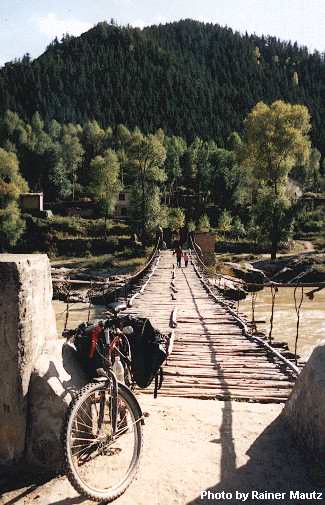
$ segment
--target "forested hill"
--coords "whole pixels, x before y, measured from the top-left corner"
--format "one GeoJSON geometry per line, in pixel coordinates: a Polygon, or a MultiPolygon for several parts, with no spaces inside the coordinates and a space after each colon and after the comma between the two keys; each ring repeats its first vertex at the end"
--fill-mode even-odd
{"type": "Polygon", "coordinates": [[[196,136],[207,139],[214,138],[221,147],[231,131],[241,131],[243,118],[259,99],[270,102],[278,98],[307,105],[312,115],[313,127],[312,135],[314,144],[325,154],[325,64],[323,56],[317,53],[309,54],[307,49],[271,37],[267,38],[240,34],[219,26],[190,20],[177,22],[143,29],[120,27],[103,22],[79,37],[65,36],[61,42],[55,40],[39,58],[33,61],[26,55],[21,61],[6,64],[0,72],[0,112],[10,109],[17,112],[28,121],[37,109],[46,121],[55,118],[61,122],[82,122],[94,118],[104,125],[123,123],[131,128],[137,126],[143,131],[151,132],[160,127],[170,134],[179,135],[191,140],[196,136]]]}

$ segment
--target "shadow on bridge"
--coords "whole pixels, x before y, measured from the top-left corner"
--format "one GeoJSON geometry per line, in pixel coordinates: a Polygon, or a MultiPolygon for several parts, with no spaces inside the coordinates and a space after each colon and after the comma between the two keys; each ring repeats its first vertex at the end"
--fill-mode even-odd
{"type": "MultiPolygon", "coordinates": [[[[220,439],[216,441],[216,442],[221,444],[221,478],[226,479],[236,470],[236,457],[233,436],[233,414],[232,403],[230,400],[223,403],[222,416],[222,422],[220,428],[220,439]]],[[[210,353],[211,362],[217,374],[221,385],[222,391],[225,396],[230,395],[230,391],[221,366],[219,362],[217,361],[215,351],[216,351],[203,316],[199,308],[191,286],[183,268],[182,272],[184,276],[196,310],[197,314],[200,319],[200,323],[202,327],[202,334],[204,334],[207,340],[211,354],[210,353]]]]}
{"type": "MultiPolygon", "coordinates": [[[[220,428],[220,438],[213,441],[221,446],[220,479],[209,491],[214,494],[225,492],[232,495],[233,499],[218,500],[219,502],[238,505],[239,501],[235,496],[236,491],[249,493],[249,497],[245,503],[249,505],[262,502],[251,497],[252,490],[256,491],[274,493],[284,492],[286,499],[276,500],[271,499],[261,500],[265,503],[298,504],[306,503],[305,499],[300,500],[290,499],[290,491],[299,491],[303,493],[310,493],[324,489],[325,479],[321,482],[315,483],[317,470],[313,467],[299,451],[289,434],[285,423],[281,415],[270,424],[255,441],[246,453],[250,459],[246,464],[238,468],[236,466],[236,452],[233,433],[233,409],[231,401],[223,401],[222,420],[220,428]]],[[[189,282],[183,269],[184,274],[202,329],[202,333],[206,336],[211,352],[211,361],[217,372],[222,388],[223,393],[227,396],[229,389],[221,367],[216,358],[215,349],[202,315],[189,282]]],[[[186,505],[210,504],[215,501],[211,498],[199,496],[186,505]]],[[[315,502],[308,500],[309,504],[315,502]]]]}

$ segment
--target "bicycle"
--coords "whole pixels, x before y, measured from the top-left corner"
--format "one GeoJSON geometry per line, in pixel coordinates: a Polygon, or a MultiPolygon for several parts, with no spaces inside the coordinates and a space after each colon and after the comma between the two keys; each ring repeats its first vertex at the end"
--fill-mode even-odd
{"type": "MultiPolygon", "coordinates": [[[[81,494],[92,500],[109,502],[119,497],[128,487],[136,476],[139,466],[143,440],[142,430],[143,416],[139,403],[128,386],[118,381],[113,369],[114,356],[119,355],[123,358],[126,380],[129,376],[130,366],[130,358],[120,350],[128,341],[126,334],[131,329],[123,328],[118,316],[119,312],[125,308],[125,304],[115,303],[109,306],[114,317],[109,319],[105,323],[101,322],[96,326],[97,337],[96,348],[103,360],[104,367],[97,369],[97,377],[82,389],[72,401],[67,411],[63,432],[64,457],[67,477],[74,488],[81,494]]],[[[69,330],[64,335],[69,338],[76,338],[76,331],[69,330]]]]}

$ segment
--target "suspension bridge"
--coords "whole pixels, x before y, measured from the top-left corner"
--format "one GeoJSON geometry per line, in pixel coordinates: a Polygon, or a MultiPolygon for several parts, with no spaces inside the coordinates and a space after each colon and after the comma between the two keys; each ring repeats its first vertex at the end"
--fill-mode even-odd
{"type": "Polygon", "coordinates": [[[147,317],[164,333],[171,332],[170,327],[175,327],[172,331],[172,341],[167,364],[164,368],[164,379],[161,395],[200,398],[210,398],[268,402],[284,402],[288,398],[299,370],[295,365],[281,354],[279,348],[274,348],[261,338],[251,335],[247,322],[234,311],[230,304],[214,293],[199,270],[194,256],[187,268],[175,268],[175,258],[170,251],[162,251],[156,257],[150,273],[145,283],[137,295],[133,295],[128,313],[136,316],[147,317]]]}
{"type": "MultiPolygon", "coordinates": [[[[188,267],[175,268],[175,258],[171,251],[159,251],[159,241],[144,268],[134,276],[130,277],[125,285],[114,291],[116,300],[127,301],[126,314],[147,318],[163,333],[171,335],[167,362],[164,367],[164,379],[160,395],[225,400],[229,399],[258,402],[282,403],[287,400],[303,365],[288,349],[286,342],[277,342],[256,330],[253,310],[253,323],[243,314],[236,311],[235,303],[223,298],[216,283],[212,282],[208,275],[204,264],[194,245],[188,267]]],[[[91,283],[89,294],[90,299],[98,287],[95,283],[91,283]]],[[[68,322],[69,302],[68,302],[66,323],[68,322]]],[[[77,284],[81,281],[67,281],[77,284]]],[[[274,290],[274,283],[270,287],[274,290]]]]}

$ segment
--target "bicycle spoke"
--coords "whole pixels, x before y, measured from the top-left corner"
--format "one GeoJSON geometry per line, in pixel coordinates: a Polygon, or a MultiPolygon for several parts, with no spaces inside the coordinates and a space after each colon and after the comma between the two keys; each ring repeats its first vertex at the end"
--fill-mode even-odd
{"type": "Polygon", "coordinates": [[[66,443],[67,465],[70,471],[71,479],[67,473],[69,480],[79,492],[83,492],[88,496],[103,500],[121,493],[131,481],[134,476],[138,464],[141,445],[141,428],[137,425],[138,421],[136,402],[132,400],[132,394],[126,391],[119,390],[117,399],[117,431],[113,436],[112,414],[111,410],[113,397],[111,391],[102,384],[90,384],[75,401],[75,406],[72,405],[71,412],[72,419],[67,425],[66,443]]]}
{"type": "Polygon", "coordinates": [[[72,434],[79,434],[86,433],[84,434],[88,435],[90,434],[89,430],[87,431],[79,429],[75,429],[75,427],[72,432],[72,434]]]}
{"type": "MultiPolygon", "coordinates": [[[[89,441],[94,442],[95,440],[94,438],[90,438],[76,437],[71,437],[71,440],[78,440],[89,441]]],[[[96,440],[98,440],[97,438],[96,440]]]]}
{"type": "Polygon", "coordinates": [[[95,442],[91,444],[89,444],[85,447],[82,444],[74,447],[84,447],[82,450],[78,451],[75,453],[73,453],[73,457],[75,457],[84,452],[88,451],[92,446],[96,446],[98,443],[98,441],[95,442]]]}
{"type": "Polygon", "coordinates": [[[91,422],[92,424],[93,420],[88,413],[83,407],[82,405],[80,408],[87,416],[91,422]]]}

